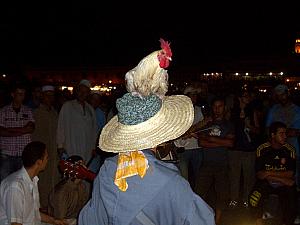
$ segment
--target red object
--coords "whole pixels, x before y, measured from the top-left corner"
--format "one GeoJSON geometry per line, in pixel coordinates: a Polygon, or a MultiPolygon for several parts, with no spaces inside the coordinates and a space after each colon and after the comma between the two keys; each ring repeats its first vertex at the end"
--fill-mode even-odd
{"type": "Polygon", "coordinates": [[[95,173],[89,170],[85,167],[83,165],[74,163],[64,160],[60,160],[59,165],[59,167],[64,174],[68,174],[71,177],[80,179],[84,179],[92,181],[95,179],[96,175],[95,173]]]}
{"type": "Polygon", "coordinates": [[[168,67],[172,56],[172,52],[170,47],[170,43],[166,41],[161,38],[160,41],[162,50],[158,55],[158,59],[160,63],[159,64],[161,68],[166,68],[168,67]]]}

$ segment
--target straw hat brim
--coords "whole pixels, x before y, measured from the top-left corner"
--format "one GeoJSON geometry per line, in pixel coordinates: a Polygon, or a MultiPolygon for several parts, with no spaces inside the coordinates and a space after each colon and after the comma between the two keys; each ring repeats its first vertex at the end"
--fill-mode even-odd
{"type": "Polygon", "coordinates": [[[118,122],[118,117],[116,116],[111,119],[105,126],[100,134],[99,143],[100,149],[107,152],[126,152],[146,149],[153,148],[160,144],[177,138],[184,134],[192,125],[194,118],[194,109],[190,98],[183,95],[173,95],[164,97],[162,106],[159,112],[146,121],[136,125],[125,125],[118,122]]]}

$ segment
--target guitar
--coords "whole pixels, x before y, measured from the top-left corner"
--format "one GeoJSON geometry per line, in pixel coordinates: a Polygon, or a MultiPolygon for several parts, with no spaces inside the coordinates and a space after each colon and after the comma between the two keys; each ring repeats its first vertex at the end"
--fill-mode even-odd
{"type": "Polygon", "coordinates": [[[67,175],[73,178],[82,179],[92,181],[95,179],[96,175],[96,173],[94,173],[79,163],[75,163],[75,164],[66,160],[60,160],[59,163],[59,167],[60,169],[63,173],[64,175],[68,174],[67,175]]]}

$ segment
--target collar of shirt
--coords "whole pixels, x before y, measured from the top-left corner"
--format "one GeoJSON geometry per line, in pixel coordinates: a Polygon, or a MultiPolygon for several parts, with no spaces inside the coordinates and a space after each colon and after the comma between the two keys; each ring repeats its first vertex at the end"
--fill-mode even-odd
{"type": "Polygon", "coordinates": [[[22,167],[21,172],[20,174],[25,181],[29,183],[30,183],[30,187],[33,188],[35,184],[36,185],[37,185],[39,178],[36,176],[32,178],[34,179],[31,179],[26,169],[24,168],[26,167],[22,167]]]}

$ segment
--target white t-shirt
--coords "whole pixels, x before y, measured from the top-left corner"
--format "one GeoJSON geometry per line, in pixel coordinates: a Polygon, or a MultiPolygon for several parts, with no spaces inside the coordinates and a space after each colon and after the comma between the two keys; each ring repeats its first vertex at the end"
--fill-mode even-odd
{"type": "MultiPolygon", "coordinates": [[[[185,139],[178,139],[175,141],[175,145],[178,147],[183,147],[186,149],[184,150],[200,148],[198,144],[198,140],[196,138],[192,137],[193,138],[185,139]]],[[[193,125],[204,119],[204,117],[202,113],[201,107],[194,105],[194,118],[193,125]]]]}
{"type": "Polygon", "coordinates": [[[0,225],[9,225],[14,222],[16,223],[20,223],[23,225],[41,225],[41,219],[39,210],[40,206],[39,201],[39,195],[37,183],[38,183],[38,176],[35,177],[31,180],[25,168],[23,166],[21,169],[13,173],[7,177],[1,182],[0,189],[0,225]]]}

